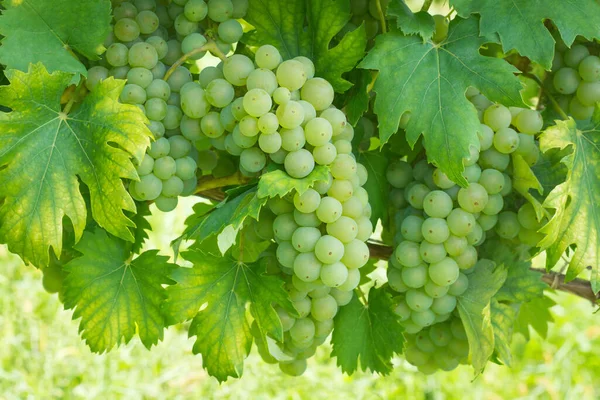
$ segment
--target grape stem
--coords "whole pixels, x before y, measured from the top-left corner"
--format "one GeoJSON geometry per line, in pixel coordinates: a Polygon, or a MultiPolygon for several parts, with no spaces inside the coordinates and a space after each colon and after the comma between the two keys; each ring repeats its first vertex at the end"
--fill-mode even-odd
{"type": "Polygon", "coordinates": [[[431,6],[433,2],[433,0],[425,0],[425,1],[421,9],[421,11],[423,11],[427,12],[431,6]]]}
{"type": "Polygon", "coordinates": [[[202,195],[204,194],[211,195],[216,195],[212,190],[222,188],[228,186],[239,186],[244,185],[250,182],[252,180],[250,178],[243,176],[239,171],[232,175],[218,178],[210,177],[212,176],[199,178],[195,193],[196,194],[208,198],[221,201],[224,197],[222,198],[214,198],[202,195]]]}
{"type": "MultiPolygon", "coordinates": [[[[566,113],[560,106],[552,94],[547,91],[546,90],[545,95],[547,96],[556,112],[560,115],[562,119],[567,120],[569,119],[569,117],[566,113]]],[[[523,72],[523,76],[524,76],[533,80],[543,89],[544,85],[540,78],[533,74],[527,72],[523,72]]]]}
{"type": "Polygon", "coordinates": [[[69,115],[68,114],[72,108],[75,102],[80,96],[81,92],[85,86],[84,84],[85,80],[83,78],[75,90],[67,103],[62,111],[65,115],[69,115]]]}
{"type": "Polygon", "coordinates": [[[377,10],[382,32],[383,34],[387,33],[387,29],[385,17],[382,6],[381,5],[381,1],[379,0],[375,0],[377,10]]]}
{"type": "Polygon", "coordinates": [[[193,50],[185,54],[176,61],[167,71],[163,79],[164,79],[166,82],[176,69],[184,63],[190,58],[200,53],[208,51],[217,56],[224,61],[226,60],[226,56],[218,47],[214,41],[209,40],[206,44],[199,48],[193,50]]]}

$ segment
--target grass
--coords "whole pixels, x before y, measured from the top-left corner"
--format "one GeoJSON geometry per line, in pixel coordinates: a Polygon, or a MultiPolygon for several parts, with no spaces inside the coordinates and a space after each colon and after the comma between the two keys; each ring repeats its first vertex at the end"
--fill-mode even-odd
{"type": "MultiPolygon", "coordinates": [[[[48,294],[42,289],[40,272],[29,266],[23,266],[19,259],[0,246],[0,399],[221,399],[487,399],[572,399],[583,400],[600,398],[600,327],[589,303],[568,294],[552,295],[559,304],[553,308],[556,322],[550,328],[547,341],[533,333],[528,344],[519,335],[513,343],[514,359],[512,368],[490,364],[483,375],[475,379],[471,368],[461,367],[453,372],[424,376],[398,357],[394,373],[384,377],[360,372],[350,377],[340,372],[328,355],[331,349],[324,345],[309,364],[309,370],[301,378],[291,378],[281,374],[276,366],[265,364],[254,351],[245,363],[243,378],[220,384],[203,371],[201,357],[190,354],[193,341],[182,329],[169,328],[162,343],[148,351],[135,339],[129,344],[102,355],[92,354],[78,336],[77,329],[78,321],[71,321],[72,313],[63,310],[57,296],[48,294]]],[[[171,227],[181,227],[191,204],[184,204],[181,212],[156,215],[151,222],[159,234],[153,234],[147,246],[162,249],[176,233],[171,227]]]]}

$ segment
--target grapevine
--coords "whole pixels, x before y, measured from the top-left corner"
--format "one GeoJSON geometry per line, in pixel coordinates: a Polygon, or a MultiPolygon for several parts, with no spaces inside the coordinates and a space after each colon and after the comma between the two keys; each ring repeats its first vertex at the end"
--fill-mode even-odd
{"type": "Polygon", "coordinates": [[[216,0],[84,0],[80,2],[5,2],[0,17],[0,61],[3,77],[0,96],[0,243],[43,272],[42,286],[74,312],[82,338],[91,350],[101,354],[135,338],[149,349],[159,345],[167,328],[184,323],[207,372],[220,381],[242,377],[245,360],[255,346],[262,359],[292,377],[304,374],[319,348],[329,349],[343,372],[368,371],[389,374],[398,355],[426,375],[470,365],[477,376],[490,361],[509,364],[514,327],[548,326],[547,312],[523,322],[525,311],[556,288],[597,302],[600,289],[600,128],[600,24],[600,4],[584,0],[586,11],[552,0],[554,7],[517,1],[523,19],[504,26],[506,5],[463,0],[415,2],[399,0],[300,1],[216,0]],[[196,203],[168,257],[148,247],[149,216],[179,211],[181,197],[192,197],[196,203]],[[55,7],[66,10],[54,18],[55,7]]]}

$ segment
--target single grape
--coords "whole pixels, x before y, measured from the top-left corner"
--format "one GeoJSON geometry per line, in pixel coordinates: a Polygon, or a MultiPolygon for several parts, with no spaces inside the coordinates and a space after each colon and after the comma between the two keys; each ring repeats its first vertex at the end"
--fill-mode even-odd
{"type": "Polygon", "coordinates": [[[422,234],[424,239],[432,243],[437,244],[442,243],[448,239],[450,232],[447,222],[442,218],[427,218],[423,223],[421,229],[422,234]]]}
{"type": "Polygon", "coordinates": [[[423,287],[427,283],[428,279],[428,275],[427,264],[421,263],[415,267],[407,268],[403,268],[401,272],[402,280],[407,287],[415,289],[423,287]]]}
{"type": "Polygon", "coordinates": [[[573,68],[577,68],[580,63],[587,57],[590,55],[589,51],[585,45],[578,44],[573,46],[564,53],[563,56],[564,63],[568,66],[573,68]]]}
{"type": "Polygon", "coordinates": [[[131,67],[139,67],[149,69],[151,69],[155,67],[158,61],[158,54],[154,46],[150,44],[143,42],[134,44],[129,50],[128,55],[128,62],[131,67]]]}
{"type": "Polygon", "coordinates": [[[357,168],[357,164],[355,160],[352,156],[344,154],[338,154],[331,165],[330,170],[334,178],[338,179],[342,179],[346,180],[351,178],[356,172],[357,168]]]}
{"type": "Polygon", "coordinates": [[[276,252],[276,257],[279,263],[285,267],[289,268],[293,268],[295,259],[299,253],[294,248],[291,242],[287,241],[283,241],[278,244],[276,252]]]}
{"type": "Polygon", "coordinates": [[[582,106],[593,106],[596,102],[600,101],[600,82],[583,82],[578,86],[577,93],[577,98],[582,106]]]}
{"type": "Polygon", "coordinates": [[[504,171],[508,166],[510,162],[510,156],[507,154],[503,154],[493,147],[481,153],[479,163],[482,168],[491,168],[496,169],[500,171],[504,171]]]}
{"type": "Polygon", "coordinates": [[[115,43],[108,47],[106,54],[106,60],[111,66],[118,67],[124,66],[128,64],[128,54],[129,50],[124,44],[120,43],[115,43]]]}
{"type": "Polygon", "coordinates": [[[477,213],[482,211],[486,205],[488,201],[489,196],[485,188],[481,185],[477,183],[472,183],[466,188],[461,188],[458,193],[458,202],[461,208],[468,212],[473,213],[477,213]]]}
{"type": "Polygon", "coordinates": [[[316,215],[322,222],[327,223],[333,223],[342,216],[342,205],[339,201],[334,198],[330,197],[323,197],[316,211],[316,215]]]}
{"type": "Polygon", "coordinates": [[[311,188],[308,188],[301,196],[298,192],[294,196],[294,204],[296,208],[300,211],[304,213],[310,213],[316,211],[321,201],[321,197],[318,192],[311,188]]]}
{"type": "Polygon", "coordinates": [[[303,253],[314,251],[317,242],[321,236],[320,230],[314,227],[298,227],[294,232],[291,239],[293,245],[296,250],[303,253]]]}
{"type": "Polygon", "coordinates": [[[512,116],[508,108],[500,104],[494,104],[485,110],[483,120],[484,124],[491,128],[493,131],[497,131],[503,128],[507,128],[511,125],[512,116]]]}
{"type": "Polygon", "coordinates": [[[594,112],[595,108],[594,106],[587,106],[581,103],[578,97],[573,97],[569,104],[569,112],[573,117],[574,119],[579,120],[585,120],[591,118],[594,112]]]}
{"type": "Polygon", "coordinates": [[[296,257],[293,264],[294,274],[299,278],[304,281],[309,282],[314,281],[319,278],[321,269],[323,264],[319,261],[313,252],[309,252],[305,253],[299,253],[296,257]]]}
{"type": "Polygon", "coordinates": [[[517,214],[511,211],[503,211],[498,216],[498,221],[495,230],[497,234],[501,237],[505,239],[510,239],[514,238],[518,235],[520,228],[519,220],[518,219],[517,214]]]}
{"type": "Polygon", "coordinates": [[[234,54],[225,61],[223,65],[223,73],[225,77],[229,82],[235,86],[242,86],[246,84],[247,79],[250,74],[254,69],[254,65],[252,61],[247,56],[239,54],[234,54]]]}
{"type": "Polygon", "coordinates": [[[456,185],[445,173],[438,168],[436,168],[432,175],[433,181],[435,185],[442,189],[448,189],[456,185]]]}
{"type": "Polygon", "coordinates": [[[554,88],[561,94],[574,94],[581,80],[578,73],[575,69],[566,67],[560,69],[554,74],[553,81],[554,88]]]}
{"type": "Polygon", "coordinates": [[[420,245],[420,253],[421,257],[425,262],[429,263],[433,263],[438,262],[445,258],[447,254],[444,244],[438,243],[432,243],[426,240],[423,240],[420,245]]]}
{"type": "Polygon", "coordinates": [[[230,19],[223,22],[219,24],[218,29],[218,33],[219,37],[223,42],[228,43],[233,43],[238,42],[241,38],[243,34],[243,30],[242,26],[238,21],[234,19],[230,19]]]}
{"type": "Polygon", "coordinates": [[[328,143],[332,137],[333,133],[333,129],[329,121],[323,118],[314,118],[308,122],[304,128],[305,132],[306,139],[309,144],[313,146],[322,146],[328,143]]]}
{"type": "Polygon", "coordinates": [[[270,95],[264,90],[259,88],[250,89],[244,96],[243,104],[245,111],[250,115],[257,118],[262,116],[270,111],[272,105],[272,101],[270,95]]]}
{"type": "Polygon", "coordinates": [[[129,42],[133,41],[139,37],[140,33],[140,28],[136,21],[130,18],[121,18],[115,23],[113,32],[116,38],[122,42],[129,42]]]}
{"type": "Polygon", "coordinates": [[[182,88],[188,83],[193,81],[191,73],[187,68],[181,66],[177,67],[168,79],[167,82],[170,86],[171,92],[179,93],[182,88]]]}
{"type": "Polygon", "coordinates": [[[231,0],[208,0],[208,17],[216,22],[224,22],[229,19],[233,17],[233,4],[231,0]]]}
{"type": "Polygon", "coordinates": [[[200,124],[201,130],[204,135],[210,138],[217,138],[223,135],[225,130],[220,120],[220,115],[212,110],[201,119],[200,124]]]}
{"type": "Polygon", "coordinates": [[[201,21],[205,19],[208,13],[208,7],[204,0],[190,0],[185,4],[184,13],[185,17],[189,20],[195,22],[201,21]]]}
{"type": "Polygon", "coordinates": [[[495,133],[493,141],[495,149],[504,154],[509,154],[513,152],[518,148],[519,144],[519,137],[516,131],[510,128],[502,128],[495,133]]]}
{"type": "MultiPolygon", "coordinates": [[[[325,110],[333,103],[334,95],[334,90],[330,83],[321,78],[311,78],[306,81],[302,87],[301,92],[301,99],[307,101],[312,104],[317,111],[325,110]]],[[[301,64],[297,61],[293,61],[295,62],[301,64]]],[[[295,90],[294,88],[289,90],[295,90]]]]}
{"type": "Polygon", "coordinates": [[[127,84],[123,89],[120,96],[120,101],[127,104],[141,104],[145,103],[147,98],[146,93],[143,88],[137,85],[133,84],[127,84]]]}
{"type": "Polygon", "coordinates": [[[312,153],[316,163],[320,165],[328,165],[332,163],[335,159],[338,153],[336,147],[331,143],[327,143],[322,146],[318,146],[314,148],[312,153]]]}
{"type": "Polygon", "coordinates": [[[439,218],[444,218],[449,215],[453,208],[453,204],[452,200],[448,194],[442,191],[438,190],[434,190],[427,194],[424,199],[423,204],[424,210],[429,216],[439,218]]]}
{"type": "Polygon", "coordinates": [[[286,171],[291,177],[299,179],[307,176],[313,170],[315,165],[314,160],[311,153],[305,149],[301,149],[296,151],[290,152],[285,158],[284,166],[286,171]]]}
{"type": "Polygon", "coordinates": [[[134,182],[135,190],[144,200],[155,200],[161,194],[162,188],[162,181],[153,174],[149,174],[141,177],[139,182],[134,182]]]}
{"type": "Polygon", "coordinates": [[[263,45],[256,50],[255,57],[255,61],[259,68],[263,68],[271,70],[275,69],[280,64],[282,59],[280,54],[278,50],[274,46],[268,45],[263,45]]]}
{"type": "Polygon", "coordinates": [[[276,111],[276,115],[279,121],[280,125],[284,128],[289,129],[293,129],[300,126],[304,119],[304,109],[301,104],[295,101],[291,100],[284,103],[279,106],[276,111]]]}
{"type": "Polygon", "coordinates": [[[328,234],[338,239],[343,243],[348,243],[354,240],[358,233],[358,226],[357,222],[353,219],[345,216],[342,216],[334,222],[327,224],[326,230],[328,234]]]}
{"type": "Polygon", "coordinates": [[[266,158],[265,154],[259,149],[255,147],[243,150],[240,156],[240,165],[248,171],[251,172],[258,172],[264,168],[266,164],[266,158]]]}
{"type": "Polygon", "coordinates": [[[398,263],[406,267],[415,267],[423,262],[420,253],[420,247],[417,243],[409,241],[403,241],[398,244],[395,250],[394,255],[398,263]]]}
{"type": "Polygon", "coordinates": [[[284,87],[292,91],[298,90],[304,85],[307,80],[306,72],[302,63],[296,60],[286,60],[278,65],[276,72],[277,81],[281,87],[284,87]]]}
{"type": "Polygon", "coordinates": [[[389,164],[389,165],[386,171],[386,177],[388,182],[394,187],[403,189],[412,181],[413,177],[413,172],[411,166],[407,162],[399,160],[389,164]]]}
{"type": "Polygon", "coordinates": [[[145,10],[138,13],[136,17],[136,21],[142,34],[150,34],[154,32],[159,26],[159,19],[157,15],[153,12],[149,10],[145,10]]]}
{"type": "Polygon", "coordinates": [[[516,116],[514,124],[519,131],[519,132],[530,135],[533,135],[537,133],[542,130],[543,124],[543,120],[541,115],[538,111],[534,110],[527,109],[522,111],[516,116]]]}
{"type": "Polygon", "coordinates": [[[258,140],[259,146],[262,151],[269,154],[272,154],[280,150],[282,145],[282,139],[279,133],[276,132],[272,134],[261,134],[258,140]]]}
{"type": "Polygon", "coordinates": [[[421,231],[424,220],[421,216],[411,215],[405,218],[402,222],[400,227],[400,231],[404,239],[409,240],[415,242],[420,242],[424,239],[421,231]]]}
{"type": "Polygon", "coordinates": [[[284,213],[277,216],[274,221],[273,228],[275,236],[279,239],[283,241],[290,241],[294,232],[298,227],[294,220],[293,213],[284,213]]]}
{"type": "Polygon", "coordinates": [[[421,311],[429,309],[433,303],[433,299],[423,292],[417,289],[410,289],[406,294],[406,302],[410,309],[416,311],[421,311]]]}
{"type": "Polygon", "coordinates": [[[458,264],[451,258],[447,257],[442,260],[436,263],[431,264],[429,268],[429,276],[434,283],[441,286],[446,286],[450,285],[455,282],[458,278],[460,270],[458,264]]]}
{"type": "Polygon", "coordinates": [[[172,211],[177,207],[178,203],[178,198],[176,197],[170,197],[162,196],[162,195],[155,199],[155,204],[158,209],[163,212],[168,212],[172,211]]]}

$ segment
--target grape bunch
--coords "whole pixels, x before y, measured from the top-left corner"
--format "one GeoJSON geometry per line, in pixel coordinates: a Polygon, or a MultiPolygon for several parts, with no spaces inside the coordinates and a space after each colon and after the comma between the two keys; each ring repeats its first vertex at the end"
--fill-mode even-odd
{"type": "Polygon", "coordinates": [[[427,374],[432,374],[438,370],[449,371],[453,370],[460,364],[466,364],[468,360],[469,350],[469,346],[465,330],[461,320],[457,315],[454,315],[446,321],[430,326],[415,334],[407,335],[405,345],[404,354],[407,361],[418,368],[420,372],[427,374]]]}
{"type": "Polygon", "coordinates": [[[542,119],[537,111],[525,109],[510,109],[499,104],[492,104],[475,91],[471,91],[470,98],[477,107],[483,106],[480,114],[482,122],[479,134],[479,149],[471,147],[470,156],[464,160],[464,176],[469,184],[462,189],[442,171],[429,165],[426,160],[419,161],[413,166],[402,160],[391,163],[387,171],[387,179],[392,187],[390,200],[396,211],[394,220],[396,231],[394,239],[396,247],[388,269],[388,281],[391,288],[399,293],[395,310],[408,334],[415,334],[429,326],[446,321],[456,308],[457,297],[465,292],[469,284],[468,274],[474,270],[479,259],[478,248],[490,234],[508,240],[517,239],[533,243],[540,237],[537,231],[541,225],[531,204],[527,203],[516,212],[509,210],[504,199],[512,193],[511,166],[511,154],[521,155],[531,166],[537,162],[540,154],[533,135],[542,128],[542,119]]]}
{"type": "MultiPolygon", "coordinates": [[[[317,181],[314,186],[302,193],[294,192],[281,198],[277,197],[270,199],[267,207],[263,209],[255,226],[256,235],[266,240],[274,239],[277,243],[276,257],[286,282],[286,287],[294,306],[299,314],[299,318],[295,318],[282,309],[277,309],[286,335],[284,341],[278,345],[286,358],[279,362],[281,370],[287,374],[299,375],[306,369],[306,359],[313,355],[317,347],[324,342],[333,329],[333,320],[339,308],[352,300],[353,291],[359,284],[361,277],[359,269],[367,263],[370,255],[366,242],[373,232],[373,227],[369,218],[371,214],[367,191],[362,187],[368,179],[366,167],[356,162],[353,153],[339,153],[330,164],[330,172],[328,181],[317,181]]],[[[339,139],[334,145],[345,139],[339,139]]]]}
{"type": "Polygon", "coordinates": [[[152,200],[161,211],[171,211],[177,206],[179,196],[191,195],[196,189],[198,167],[209,169],[215,168],[216,156],[202,145],[203,134],[199,118],[205,115],[210,107],[198,83],[193,80],[194,63],[207,52],[200,51],[212,38],[220,52],[228,53],[243,34],[242,26],[236,19],[244,16],[248,6],[247,0],[174,0],[167,7],[152,0],[136,0],[132,1],[113,1],[113,29],[105,44],[107,49],[102,61],[89,69],[86,85],[90,91],[102,80],[110,76],[128,80],[120,96],[120,102],[139,106],[145,113],[155,140],[137,167],[140,180],[129,184],[129,191],[133,198],[140,201],[152,200]],[[196,52],[185,66],[178,66],[167,76],[168,70],[181,59],[184,54],[196,52]]]}
{"type": "Polygon", "coordinates": [[[552,67],[553,75],[552,81],[554,90],[562,95],[558,100],[561,108],[578,120],[588,119],[593,115],[595,105],[600,99],[600,57],[590,52],[598,50],[584,44],[575,44],[569,49],[562,42],[557,45],[552,67]]]}

